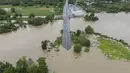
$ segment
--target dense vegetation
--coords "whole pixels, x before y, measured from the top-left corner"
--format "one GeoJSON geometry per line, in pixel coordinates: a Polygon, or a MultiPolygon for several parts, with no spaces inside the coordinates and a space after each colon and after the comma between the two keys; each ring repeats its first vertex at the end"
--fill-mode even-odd
{"type": "MultiPolygon", "coordinates": [[[[23,23],[24,18],[23,20],[22,16],[24,16],[22,14],[17,12],[15,9],[16,8],[11,8],[11,12],[13,13],[12,17],[9,13],[8,15],[8,12],[3,9],[0,9],[0,21],[1,19],[0,28],[0,33],[5,33],[14,31],[21,27],[24,27],[22,26],[26,27],[27,23],[23,23]],[[13,19],[15,22],[12,22],[13,19]]],[[[38,26],[44,24],[46,24],[50,22],[53,22],[54,18],[54,14],[47,15],[45,18],[39,18],[41,17],[35,18],[35,14],[31,13],[30,13],[27,19],[26,17],[26,20],[28,20],[28,23],[34,26],[38,26]]]]}
{"type": "Polygon", "coordinates": [[[14,31],[18,29],[18,27],[13,24],[0,24],[0,34],[9,32],[14,31]]]}
{"type": "MultiPolygon", "coordinates": [[[[84,31],[81,31],[81,30],[77,30],[77,32],[74,32],[72,31],[70,33],[71,34],[72,45],[74,45],[74,52],[79,53],[79,52],[76,51],[81,51],[83,47],[86,47],[87,49],[85,50],[85,52],[89,51],[89,47],[90,47],[91,43],[89,39],[87,39],[86,34],[84,31]],[[77,48],[77,46],[79,47],[80,44],[80,48],[77,48]],[[78,45],[77,45],[78,44],[78,45]]],[[[62,43],[62,33],[63,33],[63,30],[60,31],[61,35],[60,37],[57,37],[57,39],[55,40],[55,42],[53,43],[47,40],[42,41],[42,46],[41,46],[43,50],[46,50],[49,49],[51,47],[51,48],[59,48],[61,46],[62,43]],[[51,44],[51,46],[48,46],[49,44],[51,44]]]]}
{"type": "Polygon", "coordinates": [[[118,39],[104,35],[100,33],[95,33],[93,34],[98,35],[102,38],[106,38],[114,40],[121,43],[126,46],[130,48],[130,45],[123,40],[122,39],[118,39]]]}
{"type": "Polygon", "coordinates": [[[84,18],[86,21],[95,21],[99,20],[97,16],[95,16],[95,13],[91,12],[93,13],[87,14],[86,15],[84,18]]]}
{"type": "Polygon", "coordinates": [[[126,49],[126,46],[122,45],[122,43],[117,43],[119,42],[108,39],[103,38],[99,38],[98,41],[101,43],[99,47],[106,56],[110,59],[114,59],[118,60],[119,59],[123,59],[124,61],[124,59],[129,61],[130,59],[130,51],[127,47],[126,49]]]}
{"type": "Polygon", "coordinates": [[[112,13],[123,12],[121,11],[126,12],[130,12],[130,1],[128,0],[89,0],[88,3],[84,3],[84,1],[82,1],[78,2],[78,6],[79,5],[85,10],[88,12],[100,12],[104,11],[110,13],[112,13]],[[91,4],[88,4],[89,3],[91,4]]]}
{"type": "Polygon", "coordinates": [[[45,58],[41,57],[37,60],[37,63],[36,63],[31,59],[26,60],[26,58],[24,57],[20,59],[16,62],[16,66],[14,66],[8,62],[0,62],[0,73],[48,73],[48,69],[47,65],[45,61],[45,58]]]}
{"type": "Polygon", "coordinates": [[[82,50],[82,46],[79,44],[75,44],[74,47],[74,52],[76,53],[80,53],[82,50]]]}
{"type": "Polygon", "coordinates": [[[93,34],[94,32],[94,30],[89,24],[88,27],[85,28],[85,32],[88,34],[93,34]]]}
{"type": "Polygon", "coordinates": [[[48,15],[44,18],[39,18],[41,17],[35,18],[34,17],[35,15],[34,14],[30,14],[29,18],[32,18],[28,20],[28,23],[34,26],[38,26],[44,24],[48,24],[49,22],[53,22],[54,18],[54,14],[48,15]]]}

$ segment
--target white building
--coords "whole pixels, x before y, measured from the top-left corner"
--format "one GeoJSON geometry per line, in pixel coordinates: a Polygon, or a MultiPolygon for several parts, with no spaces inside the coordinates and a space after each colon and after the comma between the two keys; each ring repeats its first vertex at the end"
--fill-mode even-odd
{"type": "Polygon", "coordinates": [[[69,3],[70,12],[71,16],[78,17],[84,16],[85,15],[85,11],[84,13],[83,9],[76,5],[70,4],[69,3]]]}

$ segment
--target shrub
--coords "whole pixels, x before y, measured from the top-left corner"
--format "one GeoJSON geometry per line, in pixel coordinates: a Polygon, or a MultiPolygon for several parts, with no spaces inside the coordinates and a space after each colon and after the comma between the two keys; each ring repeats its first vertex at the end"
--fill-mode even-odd
{"type": "Polygon", "coordinates": [[[63,34],[63,29],[62,30],[61,28],[60,33],[63,34]]]}
{"type": "Polygon", "coordinates": [[[75,46],[74,44],[74,52],[76,53],[80,53],[82,49],[81,45],[80,44],[76,44],[75,46]]]}
{"type": "Polygon", "coordinates": [[[48,21],[49,21],[53,22],[54,18],[54,14],[51,14],[45,17],[47,18],[44,18],[48,21]]]}
{"type": "Polygon", "coordinates": [[[94,21],[99,20],[97,16],[96,17],[93,11],[90,15],[86,15],[84,18],[85,20],[90,21],[94,21]]]}
{"type": "Polygon", "coordinates": [[[35,16],[35,14],[31,13],[29,14],[29,18],[34,18],[35,16]]]}
{"type": "Polygon", "coordinates": [[[15,8],[11,8],[11,12],[14,13],[16,12],[16,9],[15,8]]]}
{"type": "Polygon", "coordinates": [[[79,43],[78,41],[78,43],[83,46],[88,47],[90,47],[90,40],[89,40],[86,38],[82,36],[78,38],[79,43]]]}
{"type": "Polygon", "coordinates": [[[81,31],[82,30],[77,30],[76,36],[77,35],[79,38],[81,31]]]}
{"type": "Polygon", "coordinates": [[[85,32],[88,34],[93,34],[94,33],[94,29],[90,26],[89,26],[85,28],[85,32]]]}
{"type": "Polygon", "coordinates": [[[90,50],[90,49],[86,47],[84,51],[87,52],[91,51],[90,50]]]}
{"type": "Polygon", "coordinates": [[[7,13],[5,10],[1,9],[0,10],[0,14],[2,15],[6,15],[7,13]]]}
{"type": "Polygon", "coordinates": [[[61,45],[62,41],[62,37],[57,37],[56,41],[54,43],[57,45],[61,45]]]}
{"type": "Polygon", "coordinates": [[[16,12],[13,16],[14,20],[15,19],[17,18],[19,14],[17,13],[16,12]]]}
{"type": "Polygon", "coordinates": [[[50,22],[45,18],[43,18],[43,22],[44,24],[48,24],[50,22]]]}
{"type": "Polygon", "coordinates": [[[43,41],[42,42],[42,46],[41,46],[43,50],[46,50],[47,48],[47,40],[43,41]]]}
{"type": "Polygon", "coordinates": [[[32,19],[29,19],[28,22],[28,24],[32,24],[32,19]]]}
{"type": "Polygon", "coordinates": [[[17,6],[21,3],[18,1],[14,1],[13,3],[12,1],[12,6],[17,6]]]}
{"type": "Polygon", "coordinates": [[[37,26],[44,24],[43,23],[43,18],[37,17],[39,18],[35,18],[28,22],[33,24],[30,25],[37,26]]]}
{"type": "Polygon", "coordinates": [[[21,19],[16,19],[15,23],[19,24],[23,23],[23,20],[21,19]]]}
{"type": "Polygon", "coordinates": [[[5,33],[17,30],[19,28],[12,24],[3,24],[5,25],[0,25],[0,33],[5,33]]]}
{"type": "Polygon", "coordinates": [[[28,6],[34,6],[34,3],[32,2],[28,2],[28,6]]]}
{"type": "Polygon", "coordinates": [[[4,20],[4,16],[2,15],[0,15],[0,20],[4,20]]]}
{"type": "Polygon", "coordinates": [[[21,13],[19,14],[20,18],[22,18],[22,14],[21,13]]]}

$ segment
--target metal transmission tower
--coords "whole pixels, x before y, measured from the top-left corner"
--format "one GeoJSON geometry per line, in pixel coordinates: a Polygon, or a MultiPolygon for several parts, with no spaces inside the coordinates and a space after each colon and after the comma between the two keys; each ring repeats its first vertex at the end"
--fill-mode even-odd
{"type": "Polygon", "coordinates": [[[66,0],[66,1],[63,12],[63,20],[64,18],[63,25],[63,33],[62,42],[62,46],[67,50],[71,49],[72,41],[71,42],[70,31],[70,22],[69,24],[70,20],[70,13],[69,15],[70,12],[68,2],[68,0],[66,0]]]}

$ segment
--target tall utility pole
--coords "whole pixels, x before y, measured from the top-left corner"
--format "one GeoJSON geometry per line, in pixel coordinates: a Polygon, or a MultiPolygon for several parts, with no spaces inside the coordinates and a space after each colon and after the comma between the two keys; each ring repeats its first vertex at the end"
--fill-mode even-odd
{"type": "Polygon", "coordinates": [[[63,20],[64,18],[63,25],[63,33],[62,42],[62,46],[67,50],[71,49],[72,41],[71,42],[70,31],[70,16],[69,11],[70,13],[69,7],[68,0],[66,0],[63,12],[63,20]]]}

